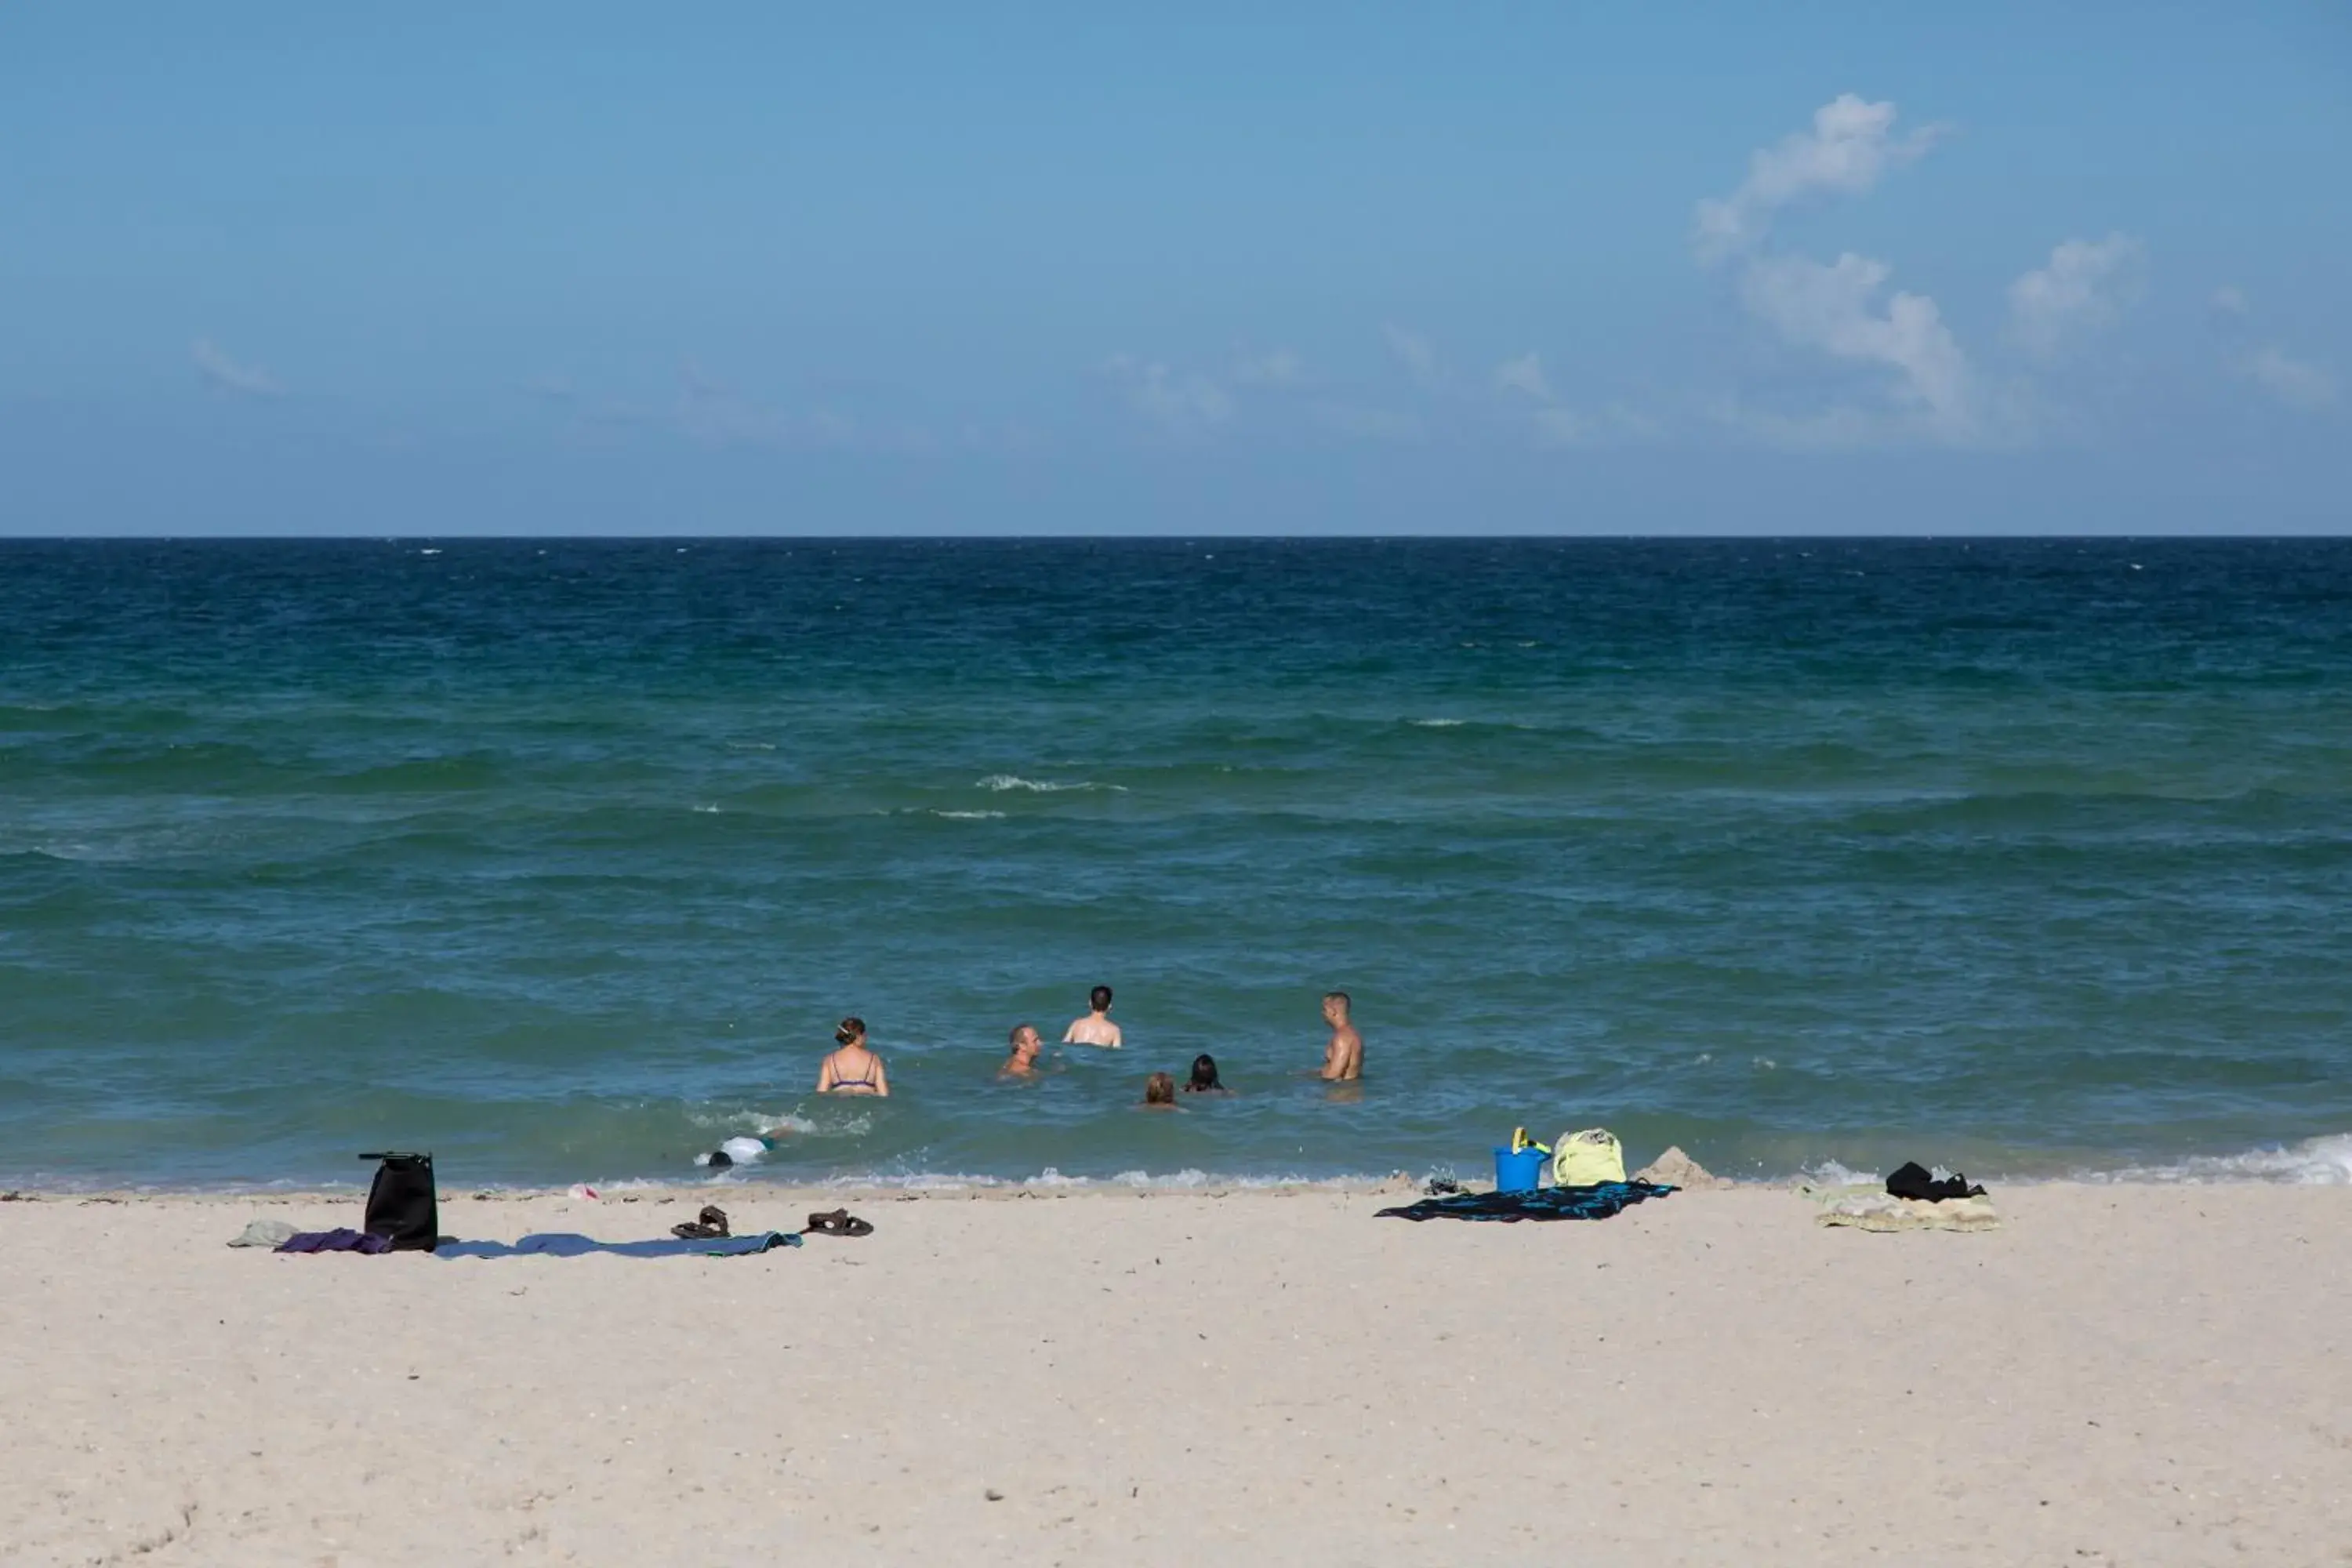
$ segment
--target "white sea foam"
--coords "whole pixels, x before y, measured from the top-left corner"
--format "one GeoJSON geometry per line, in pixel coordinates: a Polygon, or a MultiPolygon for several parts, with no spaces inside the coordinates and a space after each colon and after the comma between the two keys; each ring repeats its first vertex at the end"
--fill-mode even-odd
{"type": "Polygon", "coordinates": [[[2164,1164],[2131,1166],[2117,1172],[2081,1172],[2078,1180],[2195,1184],[2269,1183],[2284,1184],[2352,1185],[2352,1132],[2316,1137],[2290,1146],[2255,1150],[2227,1156],[2196,1156],[2164,1164]]]}
{"type": "Polygon", "coordinates": [[[1006,814],[1001,811],[988,810],[960,811],[956,810],[933,810],[930,815],[943,819],[953,820],[988,820],[1003,818],[1006,814]]]}
{"type": "MultiPolygon", "coordinates": [[[[689,1112],[688,1118],[695,1126],[718,1131],[733,1131],[758,1133],[778,1127],[798,1134],[819,1134],[823,1130],[815,1122],[799,1115],[769,1113],[752,1110],[723,1112],[689,1112]]],[[[864,1131],[867,1118],[852,1119],[858,1123],[857,1131],[864,1131]]]]}
{"type": "Polygon", "coordinates": [[[996,773],[976,781],[975,787],[999,793],[1016,791],[1037,793],[1088,792],[1101,790],[1125,794],[1125,786],[1086,781],[1068,783],[1045,780],[1034,780],[1010,773],[996,773]]]}
{"type": "MultiPolygon", "coordinates": [[[[1971,1172],[1974,1178],[2003,1184],[2053,1181],[2126,1184],[2352,1185],[2352,1132],[2318,1137],[2288,1146],[2257,1149],[2229,1155],[2198,1155],[2161,1163],[2139,1163],[2101,1168],[2083,1166],[2063,1172],[2021,1175],[1999,1171],[1971,1172]]],[[[1799,1177],[1816,1185],[1877,1184],[1885,1178],[1874,1170],[1855,1170],[1832,1158],[1801,1165],[1799,1177]]],[[[1951,1173],[1940,1163],[1930,1170],[1937,1178],[1951,1173]]]]}
{"type": "Polygon", "coordinates": [[[692,807],[693,812],[697,814],[716,815],[719,814],[721,809],[717,804],[698,804],[692,807]]]}
{"type": "Polygon", "coordinates": [[[1412,726],[1435,729],[1461,727],[1467,721],[1459,719],[1443,718],[1408,719],[1407,723],[1412,726]]]}

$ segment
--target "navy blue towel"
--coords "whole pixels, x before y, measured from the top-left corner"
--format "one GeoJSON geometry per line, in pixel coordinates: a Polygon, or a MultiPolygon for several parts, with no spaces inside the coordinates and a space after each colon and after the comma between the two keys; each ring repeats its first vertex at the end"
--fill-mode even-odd
{"type": "Polygon", "coordinates": [[[661,1238],[625,1242],[606,1242],[572,1233],[532,1233],[511,1244],[484,1241],[446,1241],[436,1251],[436,1257],[488,1258],[530,1256],[575,1257],[600,1254],[640,1258],[750,1256],[775,1248],[804,1245],[797,1233],[769,1231],[735,1237],[704,1239],[661,1238]]]}
{"type": "Polygon", "coordinates": [[[1676,1191],[1673,1186],[1642,1182],[1629,1182],[1570,1187],[1552,1187],[1528,1191],[1467,1194],[1425,1198],[1408,1205],[1380,1210],[1375,1217],[1398,1217],[1414,1221],[1444,1218],[1483,1221],[1604,1219],[1636,1203],[1676,1191]]]}
{"type": "Polygon", "coordinates": [[[281,1253],[316,1253],[329,1251],[349,1251],[370,1255],[380,1254],[392,1250],[392,1243],[389,1237],[348,1228],[338,1228],[321,1232],[299,1233],[288,1238],[274,1249],[281,1253]]]}

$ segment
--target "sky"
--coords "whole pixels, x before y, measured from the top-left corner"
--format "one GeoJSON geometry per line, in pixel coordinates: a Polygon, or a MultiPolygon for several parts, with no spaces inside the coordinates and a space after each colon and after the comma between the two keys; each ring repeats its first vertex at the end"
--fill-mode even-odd
{"type": "Polygon", "coordinates": [[[27,4],[0,8],[0,534],[2346,533],[2352,519],[2352,7],[2330,4],[1743,6],[1314,4],[647,7],[572,1],[474,7],[27,4]]]}

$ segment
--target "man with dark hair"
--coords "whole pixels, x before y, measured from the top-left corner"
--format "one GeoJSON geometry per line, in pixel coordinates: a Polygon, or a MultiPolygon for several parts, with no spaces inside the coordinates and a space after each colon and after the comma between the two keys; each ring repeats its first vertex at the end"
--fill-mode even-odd
{"type": "Polygon", "coordinates": [[[1318,1077],[1327,1081],[1354,1081],[1361,1078],[1363,1044],[1361,1036],[1350,1021],[1351,1000],[1346,992],[1335,991],[1326,994],[1321,1004],[1322,1016],[1332,1031],[1318,1077]]]}
{"type": "Polygon", "coordinates": [[[1063,1043],[1092,1046],[1113,1049],[1120,1048],[1123,1042],[1121,1031],[1108,1016],[1114,997],[1111,987],[1097,984],[1092,989],[1089,999],[1090,1012],[1087,1016],[1073,1021],[1066,1032],[1063,1043]]]}

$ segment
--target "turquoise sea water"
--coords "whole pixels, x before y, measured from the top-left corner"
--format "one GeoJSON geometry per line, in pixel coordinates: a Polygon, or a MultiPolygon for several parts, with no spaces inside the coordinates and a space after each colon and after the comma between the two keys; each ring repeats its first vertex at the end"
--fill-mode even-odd
{"type": "Polygon", "coordinates": [[[446,1186],[690,1175],[693,1152],[779,1118],[799,1130],[753,1175],[1149,1179],[1478,1170],[1510,1127],[1612,1126],[1639,1158],[1671,1142],[1735,1175],[1922,1158],[1993,1177],[2128,1170],[2352,1179],[2352,542],[455,542],[0,543],[0,1181],[215,1184],[358,1179],[354,1152],[390,1143],[435,1149],[446,1186]],[[1098,980],[1117,986],[1127,1051],[1069,1054],[1034,1088],[992,1081],[1012,1023],[1061,1029],[1098,980]],[[807,1092],[835,1019],[866,1016],[898,1092],[887,1102],[820,1102],[807,1092]],[[1321,991],[1351,990],[1368,1041],[1367,1082],[1340,1095],[1313,1082],[1321,991]],[[1209,1050],[1240,1094],[1172,1117],[1135,1112],[1143,1076],[1209,1050]]]}

